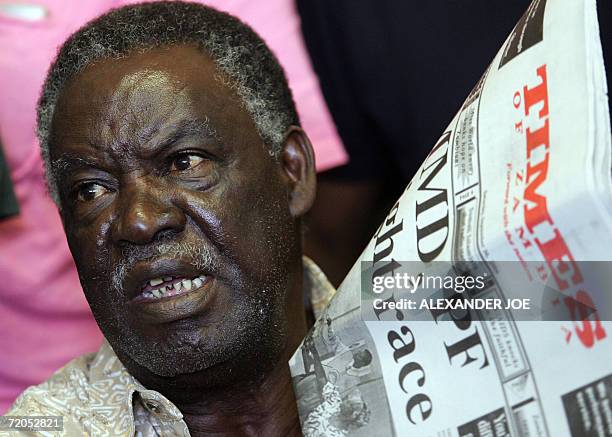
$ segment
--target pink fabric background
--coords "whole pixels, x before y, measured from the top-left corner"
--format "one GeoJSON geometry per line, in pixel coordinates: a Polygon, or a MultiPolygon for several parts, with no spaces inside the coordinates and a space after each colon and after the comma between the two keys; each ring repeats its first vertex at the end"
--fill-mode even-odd
{"type": "MultiPolygon", "coordinates": [[[[0,221],[0,352],[0,414],[6,410],[18,394],[28,386],[42,381],[73,357],[97,349],[101,341],[101,335],[85,301],[65,239],[57,211],[47,195],[43,180],[42,166],[35,134],[35,105],[45,72],[58,47],[65,38],[87,21],[111,8],[134,1],[103,0],[0,0],[0,4],[22,2],[41,5],[47,8],[49,15],[44,21],[30,22],[0,17],[0,134],[21,210],[20,216],[0,221]]],[[[267,0],[263,3],[250,0],[212,0],[203,1],[240,17],[258,31],[276,53],[286,70],[302,122],[314,145],[319,171],[345,163],[347,158],[323,99],[300,35],[299,22],[292,0],[267,0]]]]}

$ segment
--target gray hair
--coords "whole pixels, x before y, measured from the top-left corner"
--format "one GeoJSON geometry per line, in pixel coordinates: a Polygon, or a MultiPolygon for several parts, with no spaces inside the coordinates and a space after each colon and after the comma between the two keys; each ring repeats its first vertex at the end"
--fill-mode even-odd
{"type": "Polygon", "coordinates": [[[299,125],[299,120],[288,84],[282,69],[275,57],[263,41],[250,27],[230,15],[199,4],[177,1],[158,1],[127,6],[113,10],[87,24],[75,33],[63,44],[47,75],[38,104],[38,134],[50,192],[55,202],[59,205],[58,189],[50,159],[51,134],[54,111],[61,92],[68,82],[92,63],[104,59],[116,59],[153,48],[182,44],[193,44],[212,59],[216,66],[227,78],[225,85],[232,87],[242,100],[243,106],[251,115],[262,141],[267,145],[272,156],[278,157],[286,132],[291,125],[299,125]]]}

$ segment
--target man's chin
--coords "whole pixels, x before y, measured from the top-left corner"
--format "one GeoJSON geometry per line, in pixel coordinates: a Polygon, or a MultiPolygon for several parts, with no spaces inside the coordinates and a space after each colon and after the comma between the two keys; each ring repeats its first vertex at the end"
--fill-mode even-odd
{"type": "Polygon", "coordinates": [[[128,369],[134,376],[146,373],[156,377],[165,378],[173,378],[207,372],[210,369],[233,360],[236,351],[228,347],[212,347],[212,345],[191,344],[187,342],[176,343],[166,339],[161,341],[153,343],[144,342],[140,343],[141,347],[137,351],[130,347],[123,356],[129,356],[129,364],[124,363],[128,369]],[[133,370],[136,365],[138,369],[133,370]]]}
{"type": "Polygon", "coordinates": [[[274,367],[282,354],[286,340],[284,332],[267,333],[255,336],[216,337],[207,332],[192,333],[194,336],[185,336],[183,331],[181,336],[170,335],[162,340],[152,342],[148,339],[126,343],[125,338],[117,347],[113,346],[119,358],[130,373],[146,387],[163,392],[166,387],[211,389],[259,379],[274,367]],[[269,341],[260,341],[265,337],[269,341]]]}
{"type": "Polygon", "coordinates": [[[131,359],[121,360],[128,370],[145,388],[159,392],[175,404],[188,404],[200,401],[202,393],[218,391],[230,391],[238,387],[244,387],[259,381],[278,364],[282,351],[274,354],[274,358],[268,354],[266,361],[260,359],[254,367],[254,360],[238,355],[222,361],[219,357],[201,357],[195,360],[188,361],[189,353],[181,350],[179,359],[176,355],[170,357],[164,355],[155,360],[155,365],[150,365],[154,362],[149,360],[144,367],[131,359]]]}
{"type": "Polygon", "coordinates": [[[224,308],[203,318],[188,318],[164,324],[150,324],[127,317],[122,323],[103,331],[120,359],[131,374],[146,387],[151,389],[181,387],[187,391],[191,388],[208,388],[233,385],[256,379],[268,372],[279,362],[287,341],[287,321],[283,306],[279,300],[280,293],[269,293],[264,290],[253,294],[243,293],[224,308]]]}

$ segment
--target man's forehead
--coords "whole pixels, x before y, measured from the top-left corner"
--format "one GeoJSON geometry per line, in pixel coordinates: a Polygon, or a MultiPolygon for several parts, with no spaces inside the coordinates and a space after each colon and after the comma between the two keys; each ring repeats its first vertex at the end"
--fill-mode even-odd
{"type": "Polygon", "coordinates": [[[194,80],[212,78],[217,72],[215,64],[210,57],[194,45],[180,44],[135,50],[126,55],[115,58],[106,58],[92,62],[79,74],[69,82],[69,87],[76,82],[83,83],[89,81],[106,81],[111,85],[116,85],[125,76],[141,71],[162,72],[169,77],[172,76],[176,79],[189,79],[194,80]]]}
{"type": "Polygon", "coordinates": [[[141,97],[158,98],[161,102],[171,96],[181,97],[186,92],[206,94],[210,97],[227,98],[233,94],[229,88],[224,87],[222,81],[217,80],[219,73],[213,61],[201,51],[191,46],[180,45],[150,49],[143,52],[135,53],[116,59],[106,59],[94,62],[69,82],[61,94],[58,107],[69,107],[80,104],[105,103],[111,106],[120,100],[135,99],[136,104],[141,97]]]}
{"type": "Polygon", "coordinates": [[[175,46],[149,50],[143,53],[138,53],[119,59],[107,59],[91,65],[69,83],[59,100],[55,129],[63,143],[99,143],[103,145],[139,143],[160,132],[171,130],[174,126],[188,123],[206,125],[209,135],[217,137],[219,124],[228,124],[228,119],[244,116],[244,110],[236,94],[220,80],[215,64],[197,48],[190,46],[175,46]]]}

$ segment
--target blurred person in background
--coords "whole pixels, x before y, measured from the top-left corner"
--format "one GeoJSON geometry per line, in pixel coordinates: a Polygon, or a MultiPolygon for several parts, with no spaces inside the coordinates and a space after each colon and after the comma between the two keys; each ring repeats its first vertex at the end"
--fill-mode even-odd
{"type": "MultiPolygon", "coordinates": [[[[69,35],[90,20],[113,8],[136,2],[121,0],[0,0],[0,130],[8,167],[20,209],[19,214],[0,221],[0,306],[0,415],[4,412],[18,395],[28,386],[40,383],[69,360],[83,353],[98,350],[102,337],[83,295],[58,214],[46,190],[39,148],[35,135],[35,107],[46,72],[58,48],[69,35]]],[[[318,170],[325,170],[346,162],[346,155],[325,104],[301,38],[299,20],[292,0],[269,0],[263,3],[244,0],[207,0],[201,2],[237,16],[253,27],[271,47],[285,69],[303,126],[308,132],[315,150],[318,170]]],[[[8,186],[8,175],[0,170],[1,190],[8,186]]]]}

